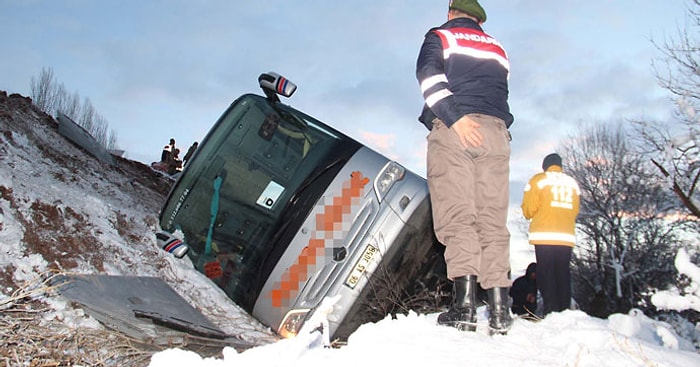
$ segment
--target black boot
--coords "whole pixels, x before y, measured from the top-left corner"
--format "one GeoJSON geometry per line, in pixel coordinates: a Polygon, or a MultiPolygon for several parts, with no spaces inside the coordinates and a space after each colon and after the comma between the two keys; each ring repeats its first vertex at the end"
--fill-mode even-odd
{"type": "Polygon", "coordinates": [[[512,319],[510,313],[508,287],[502,287],[500,288],[492,288],[487,290],[488,296],[489,320],[489,326],[490,334],[497,334],[506,335],[512,323],[512,319]]]}
{"type": "Polygon", "coordinates": [[[463,331],[475,331],[477,323],[476,310],[476,300],[477,286],[476,275],[466,276],[454,278],[452,296],[453,294],[453,303],[449,311],[441,313],[438,317],[438,324],[447,326],[451,326],[463,331]]]}

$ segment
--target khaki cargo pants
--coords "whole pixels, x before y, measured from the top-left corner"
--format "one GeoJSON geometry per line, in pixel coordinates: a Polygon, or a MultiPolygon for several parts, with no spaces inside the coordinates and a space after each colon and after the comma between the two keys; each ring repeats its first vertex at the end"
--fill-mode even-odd
{"type": "Polygon", "coordinates": [[[434,125],[427,138],[427,178],[431,199],[435,233],[439,241],[445,246],[445,257],[448,278],[453,279],[460,276],[475,275],[483,288],[510,287],[510,234],[507,227],[507,218],[509,203],[509,178],[510,136],[503,120],[482,114],[468,115],[481,125],[480,130],[484,138],[482,146],[464,148],[457,135],[439,119],[434,120],[434,125]]]}

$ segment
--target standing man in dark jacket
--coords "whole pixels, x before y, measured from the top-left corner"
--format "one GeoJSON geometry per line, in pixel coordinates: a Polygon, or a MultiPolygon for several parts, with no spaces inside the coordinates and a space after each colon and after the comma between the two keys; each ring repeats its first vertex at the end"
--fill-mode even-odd
{"type": "Polygon", "coordinates": [[[511,296],[512,300],[511,310],[517,315],[536,316],[537,306],[537,291],[538,293],[536,278],[536,263],[533,262],[528,265],[525,275],[518,278],[514,281],[509,294],[511,296]]]}
{"type": "Polygon", "coordinates": [[[438,323],[472,331],[476,329],[476,294],[478,281],[488,294],[489,326],[492,333],[505,334],[511,325],[508,290],[511,284],[509,276],[509,246],[510,234],[506,226],[509,196],[509,176],[510,136],[508,128],[513,122],[508,103],[509,60],[504,49],[498,41],[484,32],[480,26],[486,21],[486,13],[477,0],[453,0],[449,2],[448,21],[441,26],[430,30],[426,35],[418,57],[416,73],[426,105],[419,120],[429,129],[427,155],[427,172],[436,237],[446,246],[445,257],[448,278],[453,281],[453,302],[449,311],[439,315],[438,323]]]}

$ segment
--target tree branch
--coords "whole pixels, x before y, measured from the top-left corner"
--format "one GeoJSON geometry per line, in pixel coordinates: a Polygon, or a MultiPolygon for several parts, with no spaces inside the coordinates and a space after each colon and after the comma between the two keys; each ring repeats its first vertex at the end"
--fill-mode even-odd
{"type": "MultiPolygon", "coordinates": [[[[674,178],[672,188],[674,192],[681,201],[686,208],[690,211],[693,216],[700,218],[700,209],[693,203],[688,195],[686,195],[678,184],[674,178]]],[[[660,171],[665,177],[670,177],[670,173],[659,163],[655,160],[651,158],[651,161],[660,171]]]]}

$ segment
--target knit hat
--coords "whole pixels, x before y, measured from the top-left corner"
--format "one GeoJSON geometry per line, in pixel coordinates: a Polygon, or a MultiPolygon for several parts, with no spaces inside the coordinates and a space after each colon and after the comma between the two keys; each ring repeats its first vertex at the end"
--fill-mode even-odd
{"type": "Polygon", "coordinates": [[[485,22],[487,18],[485,10],[482,7],[477,0],[450,0],[449,9],[455,9],[475,17],[481,22],[485,22]]]}
{"type": "Polygon", "coordinates": [[[559,166],[560,168],[562,165],[562,160],[560,156],[556,153],[551,153],[544,158],[542,165],[543,170],[546,171],[550,166],[555,165],[559,166]]]}

